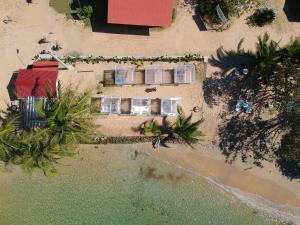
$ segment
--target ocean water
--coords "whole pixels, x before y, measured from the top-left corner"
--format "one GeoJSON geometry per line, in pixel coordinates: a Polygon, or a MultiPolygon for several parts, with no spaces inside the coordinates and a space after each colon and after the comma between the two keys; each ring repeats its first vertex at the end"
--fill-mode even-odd
{"type": "Polygon", "coordinates": [[[130,148],[102,150],[92,147],[74,158],[62,161],[59,169],[60,175],[56,177],[46,178],[41,175],[35,174],[31,177],[18,172],[0,177],[0,225],[115,225],[119,224],[130,225],[160,225],[164,224],[181,225],[276,225],[275,221],[262,213],[250,208],[229,195],[221,191],[204,180],[188,174],[181,170],[160,162],[143,153],[138,154],[136,158],[130,148]]]}

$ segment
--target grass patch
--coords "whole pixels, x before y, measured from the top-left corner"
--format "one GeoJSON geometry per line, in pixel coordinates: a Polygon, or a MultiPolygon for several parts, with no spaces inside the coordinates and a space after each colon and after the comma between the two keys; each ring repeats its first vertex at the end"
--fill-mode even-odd
{"type": "Polygon", "coordinates": [[[70,5],[72,0],[50,0],[49,5],[55,9],[58,13],[61,13],[66,14],[67,18],[71,18],[71,13],[75,13],[74,12],[71,8],[70,5]]]}
{"type": "Polygon", "coordinates": [[[68,20],[69,19],[74,19],[73,16],[74,15],[77,19],[82,21],[83,22],[85,26],[91,26],[91,23],[89,18],[83,16],[79,9],[73,9],[71,8],[72,0],[50,0],[49,5],[55,9],[58,13],[65,14],[68,20]]]}

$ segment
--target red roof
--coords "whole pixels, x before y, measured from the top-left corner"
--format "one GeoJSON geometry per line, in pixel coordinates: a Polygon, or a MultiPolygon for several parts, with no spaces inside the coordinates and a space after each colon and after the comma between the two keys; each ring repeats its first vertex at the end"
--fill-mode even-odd
{"type": "Polygon", "coordinates": [[[31,96],[42,97],[47,97],[47,92],[49,92],[54,96],[56,96],[56,84],[58,72],[58,69],[50,71],[43,71],[27,69],[21,69],[18,74],[15,85],[16,87],[16,94],[19,98],[31,96]]]}
{"type": "Polygon", "coordinates": [[[108,0],[108,23],[119,24],[137,25],[148,26],[161,26],[163,27],[170,26],[172,22],[172,18],[173,6],[174,0],[108,0]]]}
{"type": "Polygon", "coordinates": [[[59,65],[57,61],[36,61],[34,62],[33,62],[32,66],[35,67],[58,67],[59,65]]]}

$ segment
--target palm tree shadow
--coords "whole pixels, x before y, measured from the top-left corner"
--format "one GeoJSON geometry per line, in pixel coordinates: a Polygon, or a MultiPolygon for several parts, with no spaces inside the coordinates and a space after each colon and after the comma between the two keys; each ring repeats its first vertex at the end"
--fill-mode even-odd
{"type": "Polygon", "coordinates": [[[223,154],[226,158],[226,162],[231,163],[237,159],[239,156],[243,162],[247,162],[250,157],[254,164],[262,168],[261,162],[265,160],[269,162],[272,158],[272,152],[273,148],[276,144],[275,141],[278,136],[281,129],[282,124],[280,121],[281,119],[276,118],[268,120],[263,120],[259,118],[254,119],[251,117],[241,118],[238,114],[237,116],[233,116],[222,125],[218,128],[218,134],[220,138],[219,146],[223,154]]]}
{"type": "Polygon", "coordinates": [[[236,99],[242,94],[242,90],[240,82],[236,78],[233,73],[234,69],[239,68],[246,66],[250,69],[252,65],[253,55],[249,52],[245,52],[241,47],[243,39],[239,43],[236,51],[225,51],[222,47],[218,48],[215,56],[211,56],[209,60],[209,64],[214,67],[218,68],[221,71],[214,72],[211,76],[206,78],[203,84],[204,99],[208,106],[213,107],[214,105],[218,105],[218,101],[221,97],[225,97],[227,99],[236,99]]]}
{"type": "Polygon", "coordinates": [[[226,75],[230,72],[237,67],[238,67],[243,64],[248,64],[249,62],[249,55],[244,53],[245,52],[240,51],[240,46],[242,43],[243,39],[242,39],[239,44],[236,51],[225,51],[223,47],[219,47],[216,52],[216,56],[212,55],[210,59],[209,60],[209,64],[214,67],[216,67],[220,69],[222,75],[226,75]]]}

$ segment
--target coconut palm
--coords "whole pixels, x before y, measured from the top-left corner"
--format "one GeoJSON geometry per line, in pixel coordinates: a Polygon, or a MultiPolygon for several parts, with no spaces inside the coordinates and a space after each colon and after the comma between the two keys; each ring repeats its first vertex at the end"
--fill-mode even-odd
{"type": "Polygon", "coordinates": [[[256,45],[256,62],[255,75],[262,79],[262,81],[266,84],[268,84],[272,74],[273,74],[275,67],[277,64],[281,56],[278,42],[276,42],[272,40],[270,40],[270,36],[266,33],[261,37],[260,35],[258,38],[258,42],[256,45]]]}
{"type": "Polygon", "coordinates": [[[21,147],[22,155],[18,160],[18,163],[22,164],[22,168],[27,172],[31,173],[35,170],[38,169],[42,170],[45,175],[51,174],[52,175],[56,173],[55,165],[57,162],[57,160],[64,156],[71,156],[74,154],[72,150],[63,145],[59,145],[54,137],[50,136],[49,135],[47,130],[42,130],[38,132],[25,133],[23,134],[20,149],[21,147]]]}
{"type": "Polygon", "coordinates": [[[158,126],[156,121],[153,120],[145,124],[145,127],[143,129],[144,134],[151,134],[155,136],[159,136],[161,133],[161,131],[159,127],[158,126]]]}
{"type": "Polygon", "coordinates": [[[37,110],[41,116],[47,120],[49,133],[56,139],[58,144],[75,144],[82,140],[87,140],[92,127],[92,124],[90,120],[86,115],[91,111],[89,103],[90,99],[90,94],[86,92],[81,94],[79,94],[73,90],[69,87],[62,91],[57,99],[51,96],[48,96],[49,107],[48,111],[43,109],[43,102],[39,102],[37,105],[37,110]]]}
{"type": "Polygon", "coordinates": [[[19,139],[17,134],[13,134],[16,129],[16,119],[11,119],[8,121],[3,121],[1,125],[0,126],[0,160],[7,161],[8,161],[15,156],[14,155],[18,153],[18,145],[19,139]]]}
{"type": "Polygon", "coordinates": [[[287,54],[287,56],[291,58],[292,59],[296,59],[300,60],[300,40],[299,38],[295,38],[291,40],[289,44],[285,46],[285,50],[287,54]]]}
{"type": "Polygon", "coordinates": [[[178,107],[178,114],[179,114],[175,122],[172,126],[171,131],[173,136],[181,138],[183,141],[190,145],[194,142],[200,140],[204,136],[202,132],[198,130],[200,125],[204,120],[205,119],[201,119],[195,122],[192,122],[192,114],[186,118],[183,112],[181,107],[178,107]]]}

